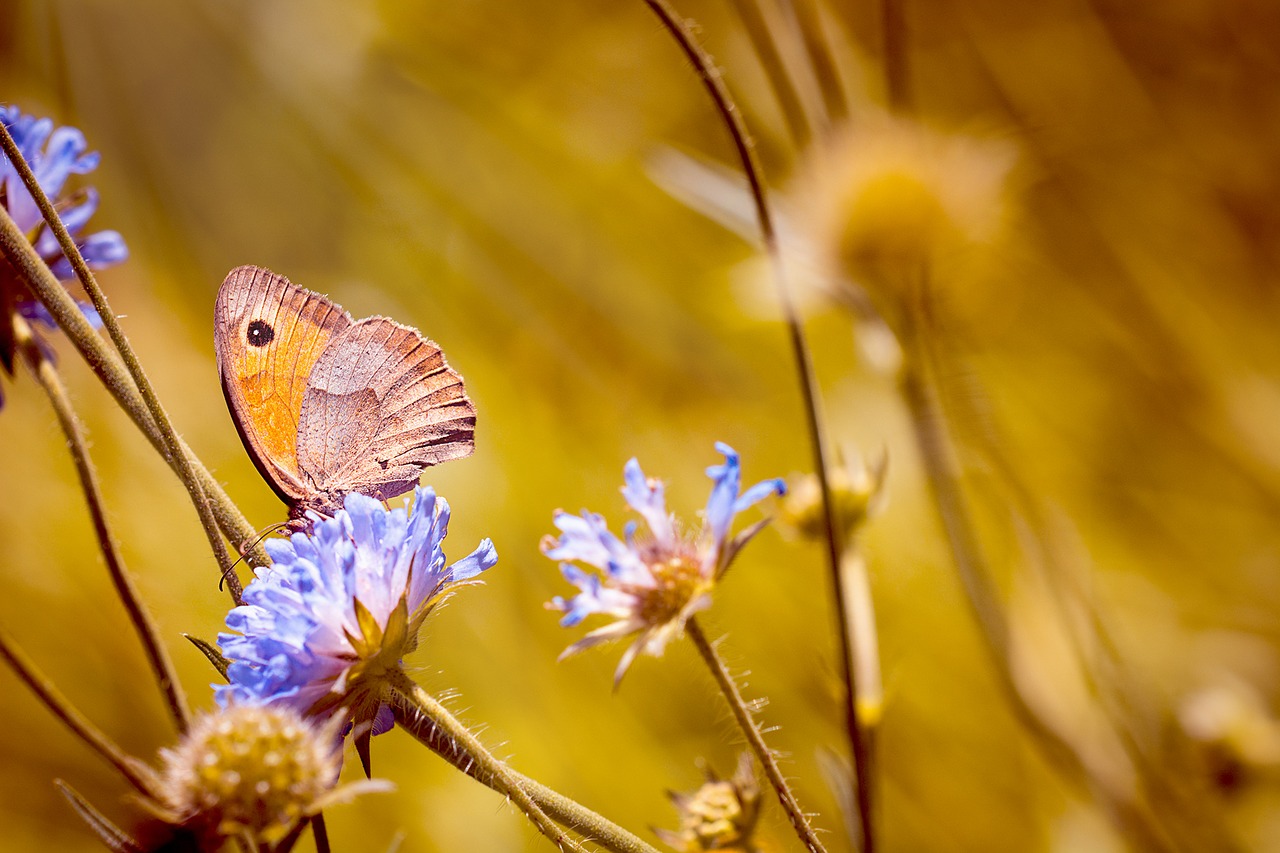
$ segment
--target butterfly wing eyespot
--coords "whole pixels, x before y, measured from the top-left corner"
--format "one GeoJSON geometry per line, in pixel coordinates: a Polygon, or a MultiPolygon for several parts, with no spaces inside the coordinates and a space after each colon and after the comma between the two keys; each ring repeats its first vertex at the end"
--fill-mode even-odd
{"type": "Polygon", "coordinates": [[[292,503],[304,499],[310,490],[299,475],[296,446],[299,419],[308,376],[332,337],[353,322],[347,313],[323,296],[293,285],[285,278],[259,267],[245,266],[231,271],[220,287],[215,308],[215,347],[223,392],[242,441],[261,474],[284,501],[292,503]]]}
{"type": "Polygon", "coordinates": [[[252,347],[263,347],[268,345],[274,340],[275,334],[274,328],[263,319],[254,319],[249,322],[246,328],[245,342],[252,347]]]}
{"type": "Polygon", "coordinates": [[[465,392],[461,377],[449,367],[439,347],[414,329],[378,316],[354,322],[340,306],[261,267],[246,266],[233,270],[220,287],[215,310],[215,344],[223,390],[243,443],[264,478],[290,507],[291,523],[301,523],[310,508],[330,515],[348,492],[358,492],[385,500],[413,489],[425,467],[472,454],[474,446],[475,409],[465,392]]]}

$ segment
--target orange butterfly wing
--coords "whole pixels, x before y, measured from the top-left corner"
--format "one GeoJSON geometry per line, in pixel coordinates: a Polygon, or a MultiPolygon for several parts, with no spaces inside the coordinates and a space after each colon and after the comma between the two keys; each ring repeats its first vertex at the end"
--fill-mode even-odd
{"type": "Polygon", "coordinates": [[[314,494],[315,486],[300,470],[297,450],[301,415],[308,379],[332,338],[353,323],[346,311],[320,295],[294,285],[285,278],[257,266],[242,266],[230,272],[219,289],[215,310],[215,347],[223,391],[244,445],[263,476],[281,498],[292,506],[314,494]]]}

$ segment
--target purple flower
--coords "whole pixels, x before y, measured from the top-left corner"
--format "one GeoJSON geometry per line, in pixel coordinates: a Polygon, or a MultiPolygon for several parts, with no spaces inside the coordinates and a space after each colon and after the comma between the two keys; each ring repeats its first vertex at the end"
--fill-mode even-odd
{"type": "Polygon", "coordinates": [[[411,512],[401,508],[389,510],[373,498],[354,493],[345,497],[344,507],[330,519],[313,514],[313,531],[265,542],[273,564],[259,569],[244,593],[244,604],[231,610],[225,623],[234,633],[219,633],[218,645],[232,662],[227,670],[228,684],[214,687],[218,703],[285,705],[309,715],[328,714],[342,707],[354,725],[370,724],[371,729],[358,735],[357,746],[393,725],[388,705],[389,674],[400,667],[403,656],[416,648],[418,632],[428,613],[458,586],[496,564],[496,551],[488,538],[470,555],[447,567],[442,547],[450,516],[449,505],[429,488],[417,488],[411,512]]]}
{"type": "MultiPolygon", "coordinates": [[[[64,186],[71,174],[87,174],[97,167],[99,160],[98,152],[86,152],[87,144],[81,130],[67,126],[55,128],[51,119],[24,115],[16,106],[0,107],[0,118],[35,175],[42,190],[54,203],[64,224],[76,242],[90,268],[103,268],[119,263],[127,258],[128,253],[122,237],[116,231],[103,231],[81,236],[82,231],[96,210],[98,199],[96,191],[89,186],[72,196],[63,195],[64,186]]],[[[35,201],[24,185],[15,167],[0,154],[0,195],[10,216],[21,230],[31,235],[35,247],[60,280],[75,278],[70,262],[64,255],[51,229],[47,228],[35,201]]]]}
{"type": "Polygon", "coordinates": [[[634,458],[625,465],[623,494],[630,507],[643,517],[648,531],[639,533],[635,522],[628,523],[623,539],[611,533],[602,516],[585,511],[579,516],[557,511],[554,522],[562,535],[544,539],[543,550],[547,557],[561,561],[561,573],[580,590],[570,601],[557,596],[549,606],[565,613],[560,624],[570,628],[594,613],[614,617],[614,621],[592,631],[566,649],[562,657],[611,640],[638,633],[639,637],[625,652],[615,673],[615,686],[640,651],[660,656],[670,638],[681,634],[689,617],[709,606],[712,589],[742,545],[763,525],[759,523],[730,541],[729,534],[735,515],[770,495],[786,492],[782,479],[764,480],[740,494],[741,476],[738,454],[722,442],[715,446],[726,458],[725,463],[706,469],[714,483],[699,529],[683,535],[667,510],[661,481],[647,479],[634,458]],[[585,563],[597,571],[587,572],[572,563],[585,563]]]}
{"type": "MultiPolygon", "coordinates": [[[[85,151],[87,145],[83,134],[74,127],[54,127],[52,119],[24,115],[16,106],[0,106],[0,120],[9,132],[45,194],[50,198],[90,269],[99,269],[118,264],[129,256],[123,239],[117,231],[101,231],[89,234],[82,233],[96,209],[99,198],[92,186],[69,195],[63,192],[70,175],[86,175],[98,166],[99,154],[85,151]]],[[[0,203],[61,281],[75,278],[72,268],[13,164],[0,151],[0,203]]],[[[32,323],[37,340],[51,358],[52,353],[39,335],[40,328],[54,329],[57,325],[45,307],[35,299],[8,264],[0,264],[0,362],[11,371],[14,353],[11,316],[16,313],[32,323]]],[[[89,303],[80,301],[80,308],[95,327],[101,328],[101,319],[89,303]]]]}

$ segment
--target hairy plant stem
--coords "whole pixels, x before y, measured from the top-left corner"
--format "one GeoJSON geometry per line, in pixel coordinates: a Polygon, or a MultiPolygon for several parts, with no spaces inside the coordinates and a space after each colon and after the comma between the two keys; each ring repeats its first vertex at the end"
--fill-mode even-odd
{"type": "Polygon", "coordinates": [[[154,796],[139,762],[129,756],[78,711],[53,683],[44,676],[4,630],[0,628],[0,654],[23,683],[27,685],[42,703],[77,736],[115,768],[142,796],[150,798],[154,796]]]}
{"type": "MultiPolygon", "coordinates": [[[[508,772],[549,817],[570,830],[614,853],[657,853],[656,849],[636,836],[586,807],[546,786],[508,767],[508,772]]],[[[452,737],[410,703],[399,701],[392,704],[398,725],[416,739],[462,772],[502,794],[501,789],[475,765],[452,737]]]]}
{"type": "Polygon", "coordinates": [[[795,362],[804,403],[808,432],[823,505],[824,538],[841,658],[841,672],[845,685],[845,725],[853,759],[855,777],[853,810],[859,820],[861,851],[871,853],[875,851],[873,742],[857,711],[857,661],[860,656],[851,632],[841,558],[844,549],[843,532],[837,520],[830,479],[831,454],[823,426],[820,398],[808,343],[791,294],[764,183],[763,173],[741,114],[709,55],[702,49],[685,21],[663,0],[644,0],[673,38],[697,72],[733,142],[745,174],[758,217],[763,242],[771,264],[795,362]]]}
{"type": "Polygon", "coordinates": [[[179,732],[184,734],[190,722],[190,712],[182,689],[154,622],[144,605],[126,569],[114,536],[108,524],[95,468],[89,454],[82,427],[55,367],[33,338],[31,330],[24,318],[14,314],[12,321],[18,351],[38,383],[46,392],[66,439],[88,507],[96,536],[114,586],[141,641],[150,666],[179,732]]]}
{"type": "Polygon", "coordinates": [[[559,848],[576,846],[529,795],[509,767],[489,751],[474,734],[452,715],[442,704],[413,681],[397,667],[390,674],[392,689],[408,707],[425,716],[446,735],[475,767],[479,778],[487,785],[515,802],[537,829],[559,848]]]}
{"type": "Polygon", "coordinates": [[[74,241],[6,127],[0,122],[0,145],[42,213],[46,224],[54,233],[64,254],[67,258],[99,315],[154,424],[168,459],[186,488],[196,509],[211,549],[236,603],[240,602],[239,585],[208,496],[167,415],[97,282],[74,241]]]}
{"type": "Polygon", "coordinates": [[[734,680],[695,617],[686,622],[686,631],[710,670],[750,746],[760,763],[798,837],[812,853],[825,853],[825,848],[818,838],[781,772],[773,752],[764,741],[763,734],[747,706],[734,680]]]}
{"type": "MultiPolygon", "coordinates": [[[[96,333],[75,303],[4,209],[0,205],[0,252],[51,313],[81,355],[112,396],[175,472],[179,471],[176,459],[168,450],[150,413],[119,358],[96,333]]],[[[219,527],[231,541],[239,543],[253,542],[256,532],[215,479],[179,438],[180,453],[188,459],[204,493],[212,499],[214,512],[219,527]]],[[[251,565],[265,565],[269,560],[258,544],[247,552],[251,565]]],[[[238,602],[239,584],[234,574],[226,579],[238,602]]]]}

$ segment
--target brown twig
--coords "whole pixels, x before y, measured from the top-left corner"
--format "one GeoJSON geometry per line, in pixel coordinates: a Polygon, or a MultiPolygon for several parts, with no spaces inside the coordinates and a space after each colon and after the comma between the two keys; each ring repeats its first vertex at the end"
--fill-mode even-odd
{"type": "Polygon", "coordinates": [[[108,524],[95,468],[89,454],[82,427],[55,367],[41,350],[25,320],[16,315],[12,317],[16,347],[36,380],[45,391],[55,412],[66,439],[88,507],[96,536],[114,586],[141,641],[154,676],[165,698],[168,709],[180,733],[187,730],[191,718],[185,696],[154,622],[144,605],[124,565],[117,542],[108,524]]]}
{"type": "Polygon", "coordinates": [[[130,757],[76,709],[36,667],[4,631],[0,628],[0,658],[4,659],[23,683],[27,685],[42,703],[77,736],[115,768],[144,797],[154,796],[145,777],[140,771],[138,762],[130,757]]]}
{"type": "Polygon", "coordinates": [[[239,583],[208,496],[169,419],[96,280],[77,246],[6,127],[0,122],[0,146],[36,203],[102,320],[155,426],[167,456],[187,490],[196,509],[210,546],[234,601],[240,603],[239,583]]]}
{"type": "Polygon", "coordinates": [[[821,406],[811,354],[790,290],[760,167],[747,128],[711,57],[701,48],[686,24],[664,0],[644,0],[693,65],[730,135],[747,178],[767,254],[770,258],[801,386],[813,459],[822,497],[826,555],[831,580],[845,691],[845,725],[852,752],[856,783],[854,808],[859,817],[862,853],[874,853],[872,746],[856,710],[857,689],[853,640],[848,624],[845,585],[840,567],[843,544],[830,482],[830,453],[822,424],[821,406]]]}
{"type": "Polygon", "coordinates": [[[698,651],[708,666],[753,752],[759,761],[794,829],[801,840],[812,853],[825,853],[825,848],[818,838],[781,772],[773,752],[764,741],[762,732],[750,712],[734,680],[713,646],[707,639],[695,617],[686,623],[686,630],[698,651]]]}

